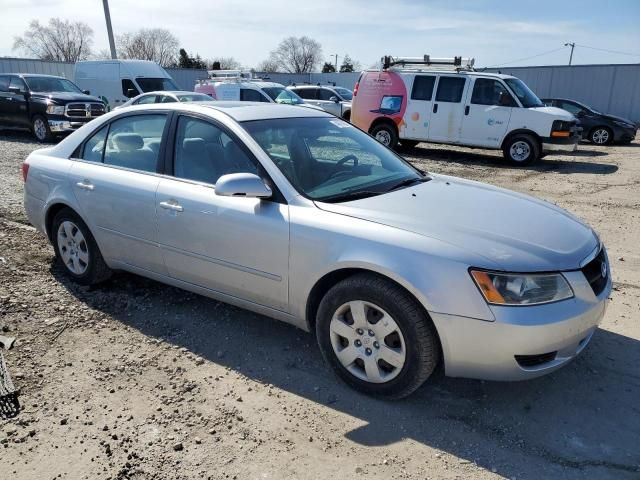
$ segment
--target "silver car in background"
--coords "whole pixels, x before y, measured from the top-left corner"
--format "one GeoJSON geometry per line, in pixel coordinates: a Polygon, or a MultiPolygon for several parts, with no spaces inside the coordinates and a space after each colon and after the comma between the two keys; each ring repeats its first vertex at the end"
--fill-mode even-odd
{"type": "Polygon", "coordinates": [[[292,91],[304,99],[305,103],[311,104],[321,108],[326,111],[346,120],[350,120],[352,104],[353,92],[345,88],[332,85],[319,85],[296,85],[288,86],[287,89],[292,91]]]}
{"type": "Polygon", "coordinates": [[[125,270],[255,311],[314,332],[327,363],[348,384],[368,394],[394,399],[410,394],[426,380],[441,361],[448,376],[503,380],[528,379],[550,372],[566,364],[586,347],[604,314],[612,282],[605,248],[592,229],[560,208],[540,200],[481,183],[421,172],[356,127],[327,113],[283,105],[243,102],[217,102],[208,104],[178,103],[141,106],[114,111],[91,122],[52,148],[35,151],[24,161],[25,208],[31,223],[46,235],[69,276],[80,284],[95,284],[108,278],[113,270],[125,270]]]}

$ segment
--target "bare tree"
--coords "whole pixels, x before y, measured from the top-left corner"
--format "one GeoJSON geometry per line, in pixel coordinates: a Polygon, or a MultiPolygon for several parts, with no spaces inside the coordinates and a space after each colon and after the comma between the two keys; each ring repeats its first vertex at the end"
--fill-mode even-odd
{"type": "Polygon", "coordinates": [[[93,30],[84,22],[73,22],[56,18],[51,18],[47,25],[40,24],[39,20],[32,20],[24,34],[14,38],[13,49],[21,51],[28,55],[44,60],[74,62],[88,58],[91,54],[91,46],[93,39],[93,30]]]}
{"type": "Polygon", "coordinates": [[[283,40],[275,50],[271,52],[269,60],[278,66],[282,70],[289,73],[310,73],[319,65],[322,59],[322,47],[318,42],[306,36],[298,37],[289,37],[283,40]]]}
{"type": "Polygon", "coordinates": [[[221,70],[237,70],[241,68],[241,63],[233,57],[224,57],[218,56],[206,61],[206,62],[212,69],[221,70]]]}
{"type": "Polygon", "coordinates": [[[172,66],[176,64],[176,59],[179,47],[178,39],[168,30],[160,28],[142,29],[136,32],[121,35],[117,37],[118,57],[125,59],[132,59],[149,60],[154,61],[164,67],[172,66]]]}
{"type": "Polygon", "coordinates": [[[268,73],[275,73],[279,71],[279,69],[278,65],[274,60],[270,58],[259,63],[255,69],[255,71],[259,72],[268,73]]]}

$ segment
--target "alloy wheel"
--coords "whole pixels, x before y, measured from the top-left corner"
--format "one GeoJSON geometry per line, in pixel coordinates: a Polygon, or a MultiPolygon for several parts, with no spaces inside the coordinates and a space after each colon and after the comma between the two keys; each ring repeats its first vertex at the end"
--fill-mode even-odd
{"type": "Polygon", "coordinates": [[[45,121],[40,118],[36,118],[33,125],[34,133],[37,139],[41,141],[45,141],[47,134],[47,128],[44,122],[45,121]]]}
{"type": "Polygon", "coordinates": [[[401,372],[406,360],[406,347],[404,338],[399,326],[393,318],[379,306],[365,301],[355,300],[344,304],[335,311],[330,323],[330,333],[331,343],[334,352],[341,365],[353,375],[361,380],[372,383],[384,383],[393,379],[401,372]]]}
{"type": "Polygon", "coordinates": [[[59,253],[63,263],[72,274],[81,275],[85,273],[89,265],[89,252],[86,240],[81,231],[76,224],[68,220],[64,220],[60,225],[57,234],[57,241],[59,253]]]}
{"type": "Polygon", "coordinates": [[[384,130],[381,130],[376,133],[375,138],[381,143],[386,146],[389,146],[391,142],[391,137],[390,133],[384,130]]]}
{"type": "Polygon", "coordinates": [[[610,136],[609,131],[605,129],[601,128],[594,131],[592,135],[592,139],[595,144],[599,144],[602,145],[608,143],[610,136]]]}

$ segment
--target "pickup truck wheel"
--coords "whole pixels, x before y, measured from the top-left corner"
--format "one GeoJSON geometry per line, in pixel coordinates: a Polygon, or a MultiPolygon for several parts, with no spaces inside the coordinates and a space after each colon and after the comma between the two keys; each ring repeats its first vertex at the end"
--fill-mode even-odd
{"type": "Polygon", "coordinates": [[[434,370],[438,362],[440,349],[436,331],[428,315],[408,292],[379,276],[370,274],[358,274],[343,280],[330,289],[321,302],[318,311],[316,325],[317,339],[324,358],[338,376],[353,388],[370,395],[391,399],[404,398],[421,386],[434,370]]]}
{"type": "Polygon", "coordinates": [[[387,123],[379,124],[372,128],[370,134],[377,140],[384,145],[392,149],[396,149],[398,142],[398,136],[394,127],[387,123]]]}
{"type": "Polygon", "coordinates": [[[504,157],[511,163],[518,166],[523,166],[530,165],[537,161],[540,157],[540,145],[531,135],[519,134],[508,139],[503,148],[504,157]]]}
{"type": "Polygon", "coordinates": [[[76,283],[83,285],[91,285],[99,283],[109,278],[112,272],[106,264],[92,234],[87,226],[79,216],[72,210],[64,207],[54,218],[52,224],[51,237],[56,257],[67,273],[76,283]]]}
{"type": "Polygon", "coordinates": [[[32,120],[32,131],[34,135],[39,142],[46,142],[51,141],[52,135],[47,121],[44,117],[40,115],[35,115],[32,120]]]}

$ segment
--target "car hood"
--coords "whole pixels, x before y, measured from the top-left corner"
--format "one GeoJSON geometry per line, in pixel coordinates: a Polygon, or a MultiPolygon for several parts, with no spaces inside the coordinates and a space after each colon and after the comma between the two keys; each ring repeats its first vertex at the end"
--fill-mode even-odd
{"type": "Polygon", "coordinates": [[[94,96],[88,95],[82,93],[60,92],[53,92],[49,93],[32,93],[32,98],[47,99],[54,101],[69,102],[96,102],[103,103],[100,99],[94,96]]]}
{"type": "Polygon", "coordinates": [[[633,126],[635,127],[639,126],[635,122],[625,118],[617,116],[606,114],[602,114],[603,117],[609,120],[614,121],[623,122],[633,126]]]}
{"type": "Polygon", "coordinates": [[[568,121],[572,121],[576,119],[572,114],[565,110],[555,107],[545,106],[540,107],[532,107],[528,109],[533,111],[552,115],[558,117],[563,120],[568,121]]]}
{"type": "Polygon", "coordinates": [[[582,261],[598,247],[598,238],[591,228],[564,210],[549,203],[522,194],[480,183],[441,175],[433,175],[431,181],[382,195],[344,203],[316,203],[319,208],[338,214],[350,216],[386,225],[436,239],[463,249],[477,256],[478,263],[472,266],[519,272],[554,271],[579,269],[582,261]]]}

